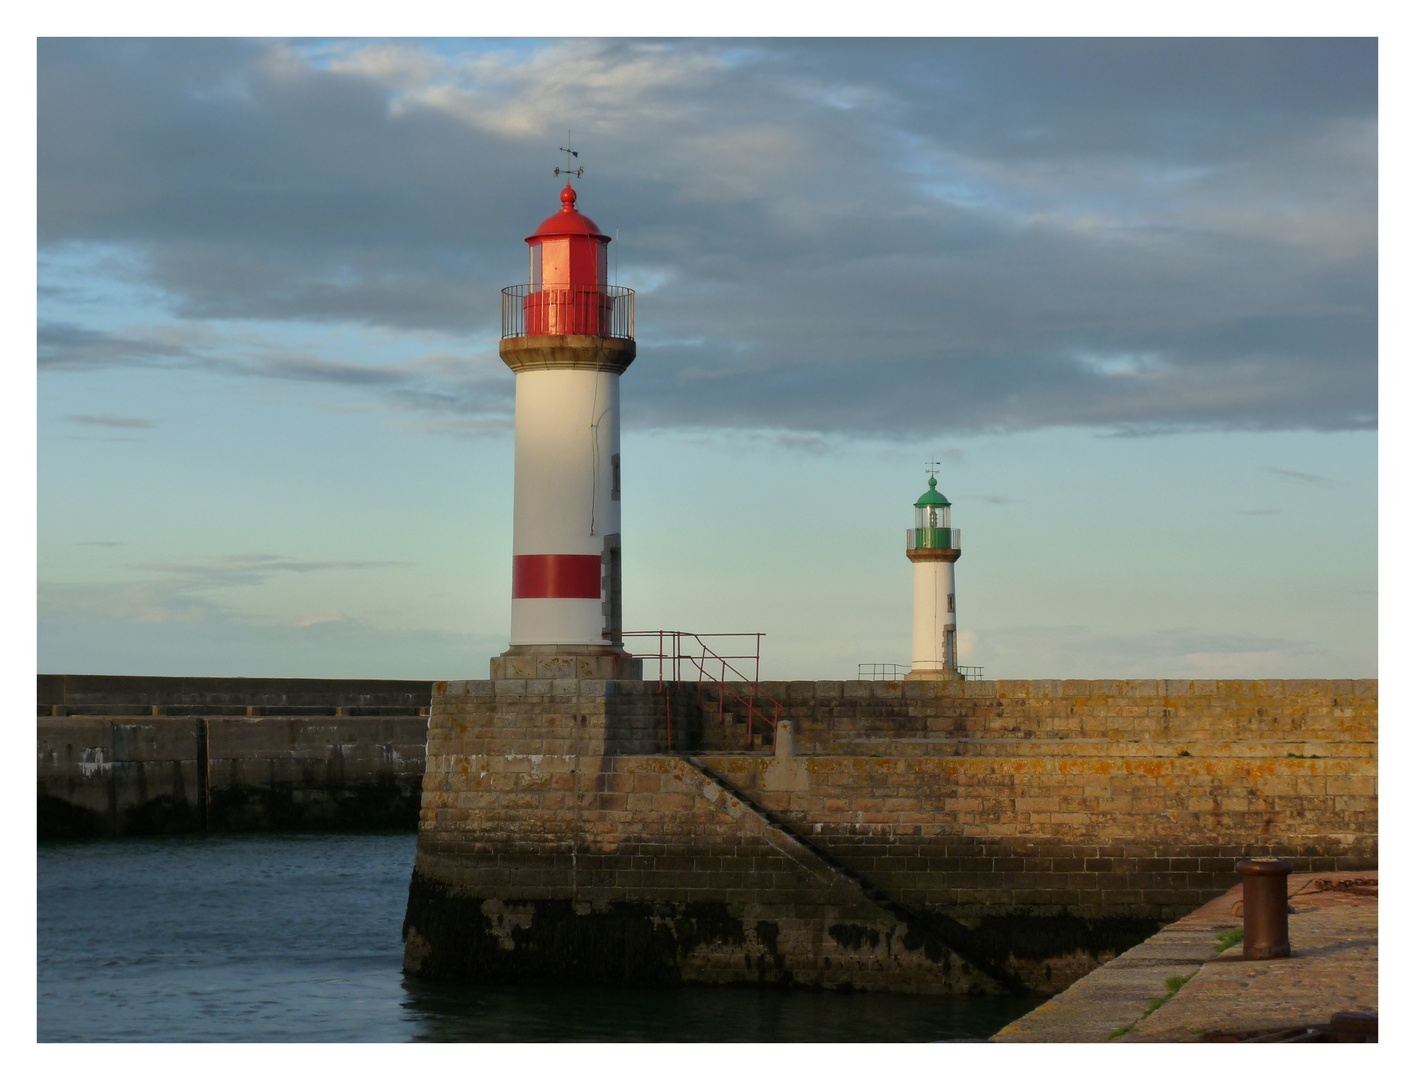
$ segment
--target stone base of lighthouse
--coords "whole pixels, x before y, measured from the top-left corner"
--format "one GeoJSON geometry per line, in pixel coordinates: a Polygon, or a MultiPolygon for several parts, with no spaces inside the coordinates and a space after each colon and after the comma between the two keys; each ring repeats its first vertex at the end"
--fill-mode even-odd
{"type": "Polygon", "coordinates": [[[931,681],[954,680],[962,681],[963,677],[957,670],[912,670],[904,676],[905,681],[931,681]]]}
{"type": "Polygon", "coordinates": [[[490,679],[518,679],[642,680],[642,662],[619,646],[561,645],[513,645],[505,652],[490,659],[490,679]]]}

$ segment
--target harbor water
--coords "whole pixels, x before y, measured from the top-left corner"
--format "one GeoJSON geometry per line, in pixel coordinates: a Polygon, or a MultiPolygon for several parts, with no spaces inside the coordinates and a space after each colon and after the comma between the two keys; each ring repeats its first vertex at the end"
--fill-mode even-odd
{"type": "Polygon", "coordinates": [[[402,833],[367,835],[257,835],[169,837],[39,845],[38,856],[38,1040],[43,1041],[238,1042],[597,1041],[929,1041],[984,1038],[1037,1005],[1039,999],[940,997],[747,988],[605,989],[444,986],[406,978],[401,974],[401,926],[417,837],[402,833]]]}

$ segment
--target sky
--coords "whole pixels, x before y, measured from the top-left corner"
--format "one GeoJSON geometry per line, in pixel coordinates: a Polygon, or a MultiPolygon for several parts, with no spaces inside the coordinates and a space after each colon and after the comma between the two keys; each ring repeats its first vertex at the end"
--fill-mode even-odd
{"type": "Polygon", "coordinates": [[[40,40],[37,65],[37,665],[42,672],[481,679],[509,636],[513,377],[497,357],[500,288],[526,279],[525,236],[557,207],[566,131],[581,152],[580,208],[615,238],[613,279],[636,290],[638,358],[622,379],[625,619],[630,628],[763,632],[763,678],[854,678],[859,663],[908,663],[911,589],[903,535],[933,459],[965,543],[957,571],[961,660],[996,678],[1374,678],[1377,666],[1377,51],[1373,39],[40,40]]]}

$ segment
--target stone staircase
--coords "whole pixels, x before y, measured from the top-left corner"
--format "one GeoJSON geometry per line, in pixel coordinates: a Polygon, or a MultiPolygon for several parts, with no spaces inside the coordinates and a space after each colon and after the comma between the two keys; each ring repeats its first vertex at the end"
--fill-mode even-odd
{"type": "Polygon", "coordinates": [[[704,751],[715,752],[733,752],[750,751],[771,753],[775,739],[772,724],[762,716],[771,717],[774,707],[768,703],[764,710],[758,705],[752,724],[747,723],[748,706],[735,698],[731,692],[720,695],[717,685],[705,682],[702,688],[701,701],[697,708],[697,747],[704,751]]]}
{"type": "Polygon", "coordinates": [[[791,861],[836,893],[877,909],[906,928],[905,944],[915,948],[910,939],[917,939],[931,957],[942,949],[953,953],[995,982],[1002,992],[1025,993],[1025,986],[1010,972],[977,952],[968,927],[947,916],[922,912],[889,896],[852,868],[846,866],[808,838],[796,834],[777,815],[761,807],[698,758],[685,754],[678,756],[687,767],[679,778],[705,800],[720,806],[746,830],[756,834],[791,861]]]}

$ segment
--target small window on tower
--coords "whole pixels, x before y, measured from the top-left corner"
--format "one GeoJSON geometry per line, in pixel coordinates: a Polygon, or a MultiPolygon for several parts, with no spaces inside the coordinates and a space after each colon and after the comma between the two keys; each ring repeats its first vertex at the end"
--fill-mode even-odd
{"type": "Polygon", "coordinates": [[[947,595],[947,611],[951,613],[955,612],[955,599],[954,594],[951,593],[947,595]]]}
{"type": "Polygon", "coordinates": [[[621,469],[620,464],[620,454],[615,454],[611,456],[612,474],[612,481],[611,500],[620,500],[621,469]]]}
{"type": "Polygon", "coordinates": [[[535,244],[530,246],[530,283],[534,288],[539,289],[542,282],[542,250],[541,245],[535,244]]]}

